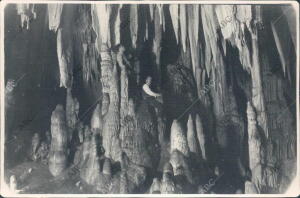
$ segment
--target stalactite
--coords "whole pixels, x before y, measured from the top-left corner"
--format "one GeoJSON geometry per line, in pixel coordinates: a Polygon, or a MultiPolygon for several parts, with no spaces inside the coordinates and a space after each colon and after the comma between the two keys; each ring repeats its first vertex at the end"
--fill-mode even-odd
{"type": "Polygon", "coordinates": [[[248,181],[246,181],[245,184],[245,194],[259,194],[259,192],[256,187],[252,182],[248,181]]]}
{"type": "Polygon", "coordinates": [[[187,126],[187,138],[189,149],[192,152],[196,154],[198,154],[199,150],[198,145],[196,134],[196,133],[192,117],[192,115],[190,114],[188,119],[187,126]]]}
{"type": "Polygon", "coordinates": [[[177,4],[171,4],[170,6],[169,4],[169,9],[172,21],[173,27],[175,34],[177,43],[179,43],[179,5],[177,4]]]}
{"type": "Polygon", "coordinates": [[[267,124],[268,120],[266,111],[265,102],[263,91],[262,78],[261,74],[262,72],[260,60],[259,55],[257,32],[258,31],[257,26],[258,24],[255,25],[251,31],[252,41],[252,47],[253,51],[252,58],[253,66],[251,67],[252,87],[252,102],[254,107],[255,107],[257,114],[258,125],[262,128],[266,137],[268,137],[269,132],[267,124]]]}
{"type": "Polygon", "coordinates": [[[57,105],[51,116],[51,136],[52,136],[50,152],[49,159],[49,169],[50,171],[53,176],[57,176],[60,174],[66,169],[67,165],[67,157],[68,153],[67,152],[68,138],[65,112],[62,105],[57,105]]]}
{"type": "Polygon", "coordinates": [[[35,4],[16,4],[17,8],[17,14],[20,15],[21,21],[21,26],[23,29],[26,25],[26,29],[29,29],[30,22],[31,20],[36,18],[36,13],[34,9],[35,4]]]}
{"type": "Polygon", "coordinates": [[[79,103],[77,99],[72,97],[72,93],[70,88],[67,89],[66,104],[66,117],[68,129],[68,141],[71,141],[73,134],[74,131],[76,127],[79,111],[79,103]]]}
{"type": "Polygon", "coordinates": [[[199,52],[199,45],[198,41],[199,29],[199,6],[197,5],[188,5],[187,9],[190,11],[187,13],[188,27],[188,31],[190,47],[192,61],[193,69],[194,74],[195,74],[195,70],[200,67],[199,52]]]}
{"type": "Polygon", "coordinates": [[[216,5],[215,8],[216,15],[218,20],[221,27],[221,31],[224,38],[225,39],[229,39],[233,34],[236,30],[235,22],[234,17],[236,10],[235,8],[234,10],[234,5],[216,5]]]}
{"type": "Polygon", "coordinates": [[[220,55],[218,53],[219,51],[217,45],[217,37],[218,39],[217,32],[217,23],[215,14],[214,9],[214,5],[201,5],[201,17],[203,26],[205,42],[206,46],[205,54],[206,60],[206,64],[205,62],[207,74],[210,75],[210,71],[211,71],[213,67],[211,66],[219,64],[217,61],[220,55]],[[214,64],[209,63],[212,58],[214,64]]]}
{"type": "MultiPolygon", "coordinates": [[[[157,70],[158,80],[160,82],[161,69],[160,64],[161,45],[162,35],[162,25],[160,21],[161,19],[160,13],[161,15],[159,8],[156,6],[154,9],[154,32],[153,47],[152,51],[155,55],[155,61],[157,70]]],[[[158,84],[160,84],[159,82],[158,84]]]]}
{"type": "Polygon", "coordinates": [[[120,13],[123,6],[122,4],[119,4],[117,10],[117,15],[116,20],[114,25],[115,43],[113,44],[117,45],[120,44],[120,39],[121,31],[120,27],[121,23],[121,17],[120,13]]]}
{"type": "Polygon", "coordinates": [[[138,5],[136,4],[131,4],[130,7],[130,29],[132,44],[133,48],[136,48],[137,46],[138,30],[139,26],[138,28],[138,5]]]}
{"type": "Polygon", "coordinates": [[[171,148],[171,152],[177,150],[181,152],[186,156],[189,156],[189,149],[186,137],[182,127],[178,121],[176,120],[174,120],[171,127],[171,136],[170,140],[171,148]]]}
{"type": "Polygon", "coordinates": [[[57,34],[57,53],[59,66],[60,74],[60,87],[70,88],[72,86],[73,76],[73,54],[72,41],[69,34],[69,30],[66,30],[66,28],[59,28],[57,34]]]}
{"type": "Polygon", "coordinates": [[[196,125],[196,127],[198,142],[199,142],[202,156],[203,159],[206,160],[206,156],[205,141],[205,137],[203,129],[203,125],[199,115],[197,113],[195,121],[196,125]]]}
{"type": "Polygon", "coordinates": [[[184,53],[186,50],[187,34],[187,20],[186,5],[182,4],[179,5],[180,11],[180,15],[179,13],[180,17],[179,19],[180,21],[180,26],[181,38],[181,42],[183,49],[184,53]]]}
{"type": "Polygon", "coordinates": [[[111,11],[111,5],[101,4],[92,4],[91,10],[92,14],[92,16],[93,28],[97,35],[96,44],[97,42],[96,46],[98,50],[99,53],[101,53],[101,48],[103,44],[109,46],[107,47],[111,47],[110,26],[109,24],[111,11]]]}
{"type": "Polygon", "coordinates": [[[102,125],[102,118],[100,104],[97,104],[97,105],[92,115],[91,122],[90,127],[91,125],[91,129],[93,132],[101,135],[102,125]]]}
{"type": "Polygon", "coordinates": [[[52,4],[48,4],[48,10],[49,26],[49,30],[51,30],[55,32],[57,31],[60,25],[61,20],[61,16],[63,8],[63,4],[54,4],[50,3],[52,4]]]}

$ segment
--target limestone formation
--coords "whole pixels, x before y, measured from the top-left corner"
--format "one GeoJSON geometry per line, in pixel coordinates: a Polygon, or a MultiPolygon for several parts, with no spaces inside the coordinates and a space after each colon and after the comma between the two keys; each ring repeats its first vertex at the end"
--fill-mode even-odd
{"type": "Polygon", "coordinates": [[[52,135],[51,142],[49,158],[49,169],[52,175],[54,176],[58,176],[62,171],[66,169],[67,165],[67,159],[68,153],[67,149],[68,141],[68,137],[66,121],[66,115],[62,105],[58,104],[52,113],[51,120],[51,137],[52,135]]]}
{"type": "Polygon", "coordinates": [[[151,186],[149,192],[151,194],[160,194],[161,184],[161,183],[158,178],[154,178],[151,186]]]}
{"type": "Polygon", "coordinates": [[[187,126],[187,139],[190,152],[197,154],[198,154],[199,150],[198,141],[196,132],[194,124],[192,117],[192,115],[190,114],[188,119],[187,126]]]}
{"type": "Polygon", "coordinates": [[[89,153],[86,160],[82,167],[80,174],[80,177],[89,184],[92,185],[96,183],[99,179],[101,171],[100,158],[98,154],[98,144],[95,133],[91,136],[91,140],[89,146],[89,153]]]}
{"type": "Polygon", "coordinates": [[[175,151],[176,150],[180,151],[183,155],[188,156],[189,156],[189,149],[187,139],[184,132],[182,127],[180,123],[176,120],[174,120],[171,127],[171,135],[170,139],[171,145],[171,152],[175,151]]]}
{"type": "Polygon", "coordinates": [[[101,133],[102,127],[102,118],[100,104],[97,104],[97,105],[92,115],[91,122],[91,129],[94,133],[99,134],[101,133]]]}
{"type": "Polygon", "coordinates": [[[193,176],[191,172],[190,167],[187,161],[187,159],[180,151],[176,150],[175,150],[171,153],[170,160],[170,164],[172,165],[173,169],[174,176],[185,176],[190,183],[194,183],[195,182],[193,176]]]}
{"type": "Polygon", "coordinates": [[[246,181],[245,184],[245,194],[259,194],[259,192],[256,187],[252,182],[248,181],[246,181]]]}
{"type": "Polygon", "coordinates": [[[79,103],[77,99],[75,98],[73,98],[72,93],[70,88],[67,89],[66,104],[66,117],[68,129],[68,140],[69,142],[72,140],[73,134],[75,130],[76,125],[78,121],[79,107],[79,103]]]}
{"type": "Polygon", "coordinates": [[[261,140],[262,142],[257,126],[256,117],[254,109],[250,102],[248,102],[247,107],[248,127],[248,135],[249,155],[249,161],[251,171],[256,165],[261,163],[261,153],[262,145],[261,140]]]}
{"type": "Polygon", "coordinates": [[[202,156],[203,159],[206,160],[206,156],[205,143],[205,138],[202,122],[199,115],[197,113],[195,121],[196,125],[196,127],[198,142],[199,142],[202,156]]]}
{"type": "Polygon", "coordinates": [[[119,156],[120,156],[121,148],[119,136],[120,130],[120,98],[119,94],[118,73],[116,64],[114,64],[111,78],[109,80],[109,94],[110,102],[103,126],[103,141],[102,139],[104,150],[105,148],[105,156],[112,159],[116,161],[120,161],[119,156]]]}
{"type": "Polygon", "coordinates": [[[9,185],[10,189],[12,192],[16,192],[17,190],[17,186],[18,188],[17,184],[17,180],[15,175],[11,175],[9,181],[9,185]]]}
{"type": "Polygon", "coordinates": [[[41,143],[40,135],[37,133],[35,133],[32,139],[31,146],[31,151],[30,155],[32,160],[35,161],[37,161],[38,158],[37,153],[39,147],[41,143]]]}

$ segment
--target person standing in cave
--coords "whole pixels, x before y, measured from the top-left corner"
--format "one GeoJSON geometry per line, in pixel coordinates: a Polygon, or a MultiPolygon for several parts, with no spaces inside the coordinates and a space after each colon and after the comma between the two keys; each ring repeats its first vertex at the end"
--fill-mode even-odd
{"type": "Polygon", "coordinates": [[[162,103],[157,100],[160,96],[161,98],[161,94],[153,92],[151,89],[152,79],[152,77],[148,76],[145,81],[145,83],[142,88],[143,88],[143,92],[142,95],[143,97],[148,103],[149,104],[154,107],[157,108],[158,112],[161,112],[162,107],[162,103]]]}

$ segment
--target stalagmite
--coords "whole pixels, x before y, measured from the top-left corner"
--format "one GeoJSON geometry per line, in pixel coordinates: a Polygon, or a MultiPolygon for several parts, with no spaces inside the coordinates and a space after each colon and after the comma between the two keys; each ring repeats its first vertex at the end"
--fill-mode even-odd
{"type": "Polygon", "coordinates": [[[192,117],[192,115],[190,114],[188,119],[187,126],[187,139],[190,152],[197,154],[198,154],[199,151],[197,138],[196,135],[196,133],[192,117]]]}
{"type": "Polygon", "coordinates": [[[120,121],[120,105],[119,107],[120,102],[119,89],[118,75],[117,68],[116,64],[113,66],[112,77],[109,81],[110,85],[109,86],[109,92],[110,102],[109,106],[108,111],[105,117],[105,121],[103,127],[103,146],[105,150],[105,156],[112,159],[116,161],[117,161],[121,160],[119,158],[120,154],[119,154],[121,147],[119,139],[120,121]]]}
{"type": "Polygon", "coordinates": [[[59,28],[57,34],[57,53],[59,66],[60,74],[60,87],[71,88],[73,79],[73,55],[72,40],[67,29],[68,28],[59,28]]]}
{"type": "Polygon", "coordinates": [[[97,104],[97,105],[92,115],[91,122],[91,129],[92,131],[97,133],[99,134],[101,133],[102,125],[102,120],[101,111],[100,104],[97,104]]]}
{"type": "Polygon", "coordinates": [[[261,149],[262,145],[261,140],[262,142],[260,135],[258,131],[256,117],[254,109],[251,104],[252,103],[248,102],[247,107],[248,128],[248,135],[249,155],[249,159],[250,169],[253,170],[256,165],[261,163],[261,149]]]}
{"type": "Polygon", "coordinates": [[[160,194],[161,184],[161,183],[158,178],[154,178],[151,186],[149,192],[151,194],[160,194]]]}
{"type": "Polygon", "coordinates": [[[132,193],[133,190],[138,187],[142,187],[140,186],[143,185],[146,179],[147,175],[146,169],[144,167],[137,165],[130,160],[125,153],[123,153],[121,159],[121,170],[126,173],[126,175],[128,187],[127,186],[128,193],[132,193]]]}
{"type": "Polygon", "coordinates": [[[15,175],[11,175],[9,181],[9,185],[10,189],[12,192],[16,192],[17,190],[17,186],[18,188],[17,184],[17,180],[15,175]]]}
{"type": "Polygon", "coordinates": [[[196,125],[196,127],[198,142],[199,142],[202,156],[203,159],[206,160],[206,156],[205,141],[205,136],[204,134],[202,122],[199,115],[197,113],[195,121],[196,125]]]}
{"type": "MultiPolygon", "coordinates": [[[[117,59],[117,60],[121,59],[122,60],[118,61],[120,68],[121,66],[120,83],[120,94],[121,98],[120,109],[120,117],[121,121],[122,121],[128,112],[128,105],[129,101],[128,92],[128,75],[126,65],[123,64],[122,57],[118,58],[117,59]]],[[[117,56],[119,56],[118,54],[117,56]]]]}
{"type": "Polygon", "coordinates": [[[173,172],[172,165],[170,163],[166,163],[164,167],[162,181],[161,180],[160,190],[161,194],[172,194],[176,193],[176,187],[174,181],[172,179],[173,175],[174,177],[173,172]]]}
{"type": "Polygon", "coordinates": [[[16,4],[17,8],[17,12],[19,16],[20,14],[21,20],[21,26],[23,29],[26,25],[26,29],[29,29],[29,24],[31,20],[36,18],[36,12],[34,10],[34,4],[16,4]]]}
{"type": "Polygon", "coordinates": [[[245,194],[258,194],[259,192],[256,187],[252,182],[248,181],[246,181],[245,184],[245,194]]]}
{"type": "Polygon", "coordinates": [[[171,151],[172,152],[176,150],[180,151],[183,155],[188,156],[189,156],[189,149],[186,136],[185,135],[182,127],[180,123],[176,120],[174,120],[171,127],[171,135],[170,139],[171,151]]]}
{"type": "Polygon", "coordinates": [[[63,8],[63,4],[51,4],[53,3],[46,5],[48,6],[48,10],[49,26],[49,30],[56,32],[60,25],[61,20],[61,16],[63,8]]]}
{"type": "Polygon", "coordinates": [[[170,6],[169,4],[169,9],[172,21],[173,27],[175,34],[177,43],[179,43],[179,5],[177,4],[171,4],[170,6]]]}
{"type": "Polygon", "coordinates": [[[179,13],[180,17],[179,19],[180,21],[180,26],[181,38],[181,42],[183,49],[184,53],[186,50],[187,33],[187,18],[186,9],[186,5],[182,4],[179,5],[180,11],[180,15],[179,13]]]}
{"type": "Polygon", "coordinates": [[[193,183],[194,183],[194,179],[192,174],[190,170],[189,163],[188,165],[187,159],[180,151],[176,150],[174,150],[171,154],[170,158],[170,162],[175,177],[176,176],[185,176],[188,182],[193,183]]]}
{"type": "Polygon", "coordinates": [[[68,129],[68,141],[70,142],[72,138],[74,130],[75,130],[78,119],[79,109],[79,103],[77,99],[72,97],[72,93],[70,88],[67,89],[66,104],[66,117],[68,129]]]}
{"type": "Polygon", "coordinates": [[[137,46],[138,30],[138,5],[136,4],[131,4],[130,7],[130,29],[132,44],[133,48],[136,48],[137,46]]]}
{"type": "Polygon", "coordinates": [[[137,120],[134,109],[135,105],[132,99],[130,99],[129,102],[128,114],[125,116],[121,123],[120,137],[121,141],[121,145],[123,152],[125,152],[127,156],[133,163],[141,165],[152,168],[152,162],[151,158],[148,153],[148,151],[146,147],[146,143],[144,139],[145,135],[144,137],[143,131],[138,128],[137,124],[137,120]]]}
{"type": "Polygon", "coordinates": [[[105,44],[104,43],[101,47],[100,51],[101,61],[101,74],[102,92],[105,93],[109,93],[110,91],[110,81],[112,78],[113,65],[113,61],[111,56],[111,52],[109,50],[107,45],[105,44]]]}
{"type": "Polygon", "coordinates": [[[31,147],[31,151],[30,156],[33,161],[36,161],[38,158],[37,154],[38,148],[39,147],[41,143],[41,139],[39,134],[37,133],[36,132],[32,138],[31,147]]]}
{"type": "Polygon", "coordinates": [[[57,176],[62,173],[62,171],[66,169],[67,165],[67,157],[68,153],[67,149],[68,141],[67,127],[66,122],[65,112],[62,105],[57,105],[51,116],[51,134],[52,138],[51,143],[49,159],[49,169],[51,173],[53,176],[57,176]]]}
{"type": "Polygon", "coordinates": [[[97,150],[98,148],[97,144],[98,144],[95,133],[94,135],[93,133],[91,140],[89,148],[89,154],[87,159],[82,168],[80,172],[80,177],[89,184],[92,185],[96,183],[99,179],[101,171],[100,159],[99,158],[97,150]]]}

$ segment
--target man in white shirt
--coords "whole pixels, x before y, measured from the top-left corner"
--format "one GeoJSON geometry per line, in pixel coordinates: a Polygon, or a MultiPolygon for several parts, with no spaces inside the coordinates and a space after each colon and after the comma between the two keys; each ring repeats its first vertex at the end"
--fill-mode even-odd
{"type": "Polygon", "coordinates": [[[142,88],[143,88],[143,94],[142,94],[144,99],[148,101],[149,104],[157,108],[158,108],[159,112],[161,110],[162,104],[155,99],[161,96],[161,94],[156,93],[152,91],[150,87],[152,82],[152,79],[149,75],[146,79],[145,83],[142,88]]]}

